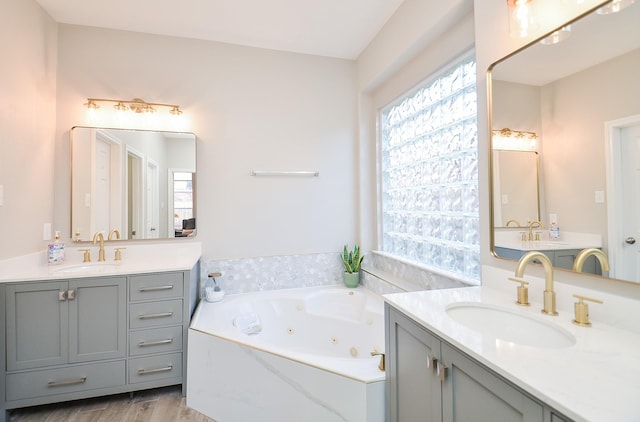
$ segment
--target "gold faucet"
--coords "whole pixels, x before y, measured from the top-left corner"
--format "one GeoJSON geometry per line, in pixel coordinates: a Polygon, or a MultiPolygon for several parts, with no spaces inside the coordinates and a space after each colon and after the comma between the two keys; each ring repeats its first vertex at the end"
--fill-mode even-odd
{"type": "Polygon", "coordinates": [[[603,271],[609,271],[610,268],[608,259],[604,253],[600,249],[594,248],[588,248],[580,251],[576,256],[573,267],[573,271],[582,272],[582,270],[587,258],[592,255],[596,257],[599,261],[603,271]]]}
{"type": "Polygon", "coordinates": [[[116,240],[120,240],[120,233],[117,229],[113,229],[109,232],[108,236],[108,240],[111,241],[112,239],[112,235],[115,235],[116,239],[116,240]]]}
{"type": "Polygon", "coordinates": [[[542,229],[544,229],[544,225],[540,221],[536,220],[529,223],[528,241],[529,240],[530,241],[534,240],[533,232],[532,231],[534,227],[538,227],[542,229]]]}
{"type": "Polygon", "coordinates": [[[542,312],[548,315],[558,315],[556,308],[556,303],[555,292],[553,288],[553,267],[551,262],[547,256],[541,252],[537,251],[530,251],[521,257],[516,268],[515,277],[522,278],[526,267],[532,260],[537,258],[544,267],[545,275],[545,288],[543,296],[543,300],[544,304],[542,312]]]}
{"type": "Polygon", "coordinates": [[[98,240],[100,241],[99,246],[99,255],[98,262],[105,261],[104,236],[102,232],[96,232],[93,237],[93,244],[95,245],[98,240]]]}

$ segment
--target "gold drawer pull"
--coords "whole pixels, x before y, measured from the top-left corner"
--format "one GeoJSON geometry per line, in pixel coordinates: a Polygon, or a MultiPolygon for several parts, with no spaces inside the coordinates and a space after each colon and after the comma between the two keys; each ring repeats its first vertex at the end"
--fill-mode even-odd
{"type": "Polygon", "coordinates": [[[47,387],[51,388],[56,387],[74,385],[81,384],[85,383],[87,379],[86,377],[84,377],[77,379],[73,380],[61,381],[52,381],[48,382],[47,387]]]}
{"type": "Polygon", "coordinates": [[[138,374],[140,375],[144,375],[162,372],[170,371],[173,369],[173,365],[169,365],[166,367],[151,369],[142,369],[138,370],[138,374]]]}
{"type": "Polygon", "coordinates": [[[173,341],[172,337],[171,339],[167,339],[155,341],[145,342],[143,341],[138,343],[138,346],[141,347],[155,346],[157,345],[168,344],[173,342],[173,341]]]}
{"type": "Polygon", "coordinates": [[[139,292],[145,292],[156,291],[169,290],[173,289],[174,286],[172,285],[164,285],[166,286],[161,286],[143,287],[139,288],[139,292]]]}
{"type": "Polygon", "coordinates": [[[162,312],[164,313],[146,314],[140,314],[139,317],[141,319],[160,318],[165,317],[169,317],[173,316],[173,312],[162,312]]]}

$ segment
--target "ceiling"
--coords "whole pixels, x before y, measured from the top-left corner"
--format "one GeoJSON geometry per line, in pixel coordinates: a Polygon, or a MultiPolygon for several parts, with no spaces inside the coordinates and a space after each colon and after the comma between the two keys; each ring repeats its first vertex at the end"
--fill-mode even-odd
{"type": "Polygon", "coordinates": [[[404,0],[179,0],[36,0],[57,23],[80,25],[216,41],[277,50],[355,60],[404,0]]]}

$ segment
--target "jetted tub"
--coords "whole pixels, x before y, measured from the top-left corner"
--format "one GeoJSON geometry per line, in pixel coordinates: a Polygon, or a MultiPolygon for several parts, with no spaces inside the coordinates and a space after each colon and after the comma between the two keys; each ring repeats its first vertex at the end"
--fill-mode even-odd
{"type": "Polygon", "coordinates": [[[383,299],[362,287],[351,289],[337,285],[331,286],[281,290],[227,296],[220,303],[201,302],[194,315],[189,331],[187,385],[187,405],[220,422],[251,421],[317,421],[382,422],[384,418],[384,372],[378,368],[380,358],[369,353],[384,351],[383,299]]]}

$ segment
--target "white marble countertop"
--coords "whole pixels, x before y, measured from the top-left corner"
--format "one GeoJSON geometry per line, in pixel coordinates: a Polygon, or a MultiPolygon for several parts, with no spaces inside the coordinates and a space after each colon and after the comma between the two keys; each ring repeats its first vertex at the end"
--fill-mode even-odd
{"type": "Polygon", "coordinates": [[[98,247],[90,245],[67,247],[65,251],[66,258],[64,264],[52,265],[47,264],[45,251],[0,261],[0,283],[28,281],[71,279],[84,277],[118,275],[147,273],[152,272],[177,271],[191,270],[200,258],[201,252],[201,242],[181,241],[150,244],[141,244],[121,243],[105,245],[106,261],[97,263],[98,247]],[[82,263],[83,254],[79,249],[92,249],[92,263],[82,263]],[[122,248],[122,259],[118,261],[113,260],[115,247],[122,248]]]}
{"type": "Polygon", "coordinates": [[[556,240],[549,239],[549,235],[547,230],[533,230],[541,233],[541,240],[537,241],[521,240],[521,232],[528,233],[528,228],[517,228],[519,229],[499,230],[495,230],[495,246],[505,248],[526,251],[533,251],[566,250],[592,248],[602,248],[602,237],[597,234],[569,232],[562,232],[560,239],[556,240]]]}
{"type": "Polygon", "coordinates": [[[483,287],[466,288],[400,293],[384,295],[386,301],[447,342],[458,348],[500,375],[563,414],[578,421],[638,421],[640,416],[640,334],[620,329],[600,322],[592,317],[592,327],[581,327],[572,323],[573,310],[559,309],[560,316],[547,316],[541,313],[542,304],[533,300],[530,293],[531,307],[523,307],[515,304],[515,293],[483,287]],[[453,302],[475,302],[499,306],[513,312],[543,320],[560,327],[575,336],[576,344],[563,348],[541,348],[500,341],[458,323],[447,314],[446,307],[453,302]]]}

